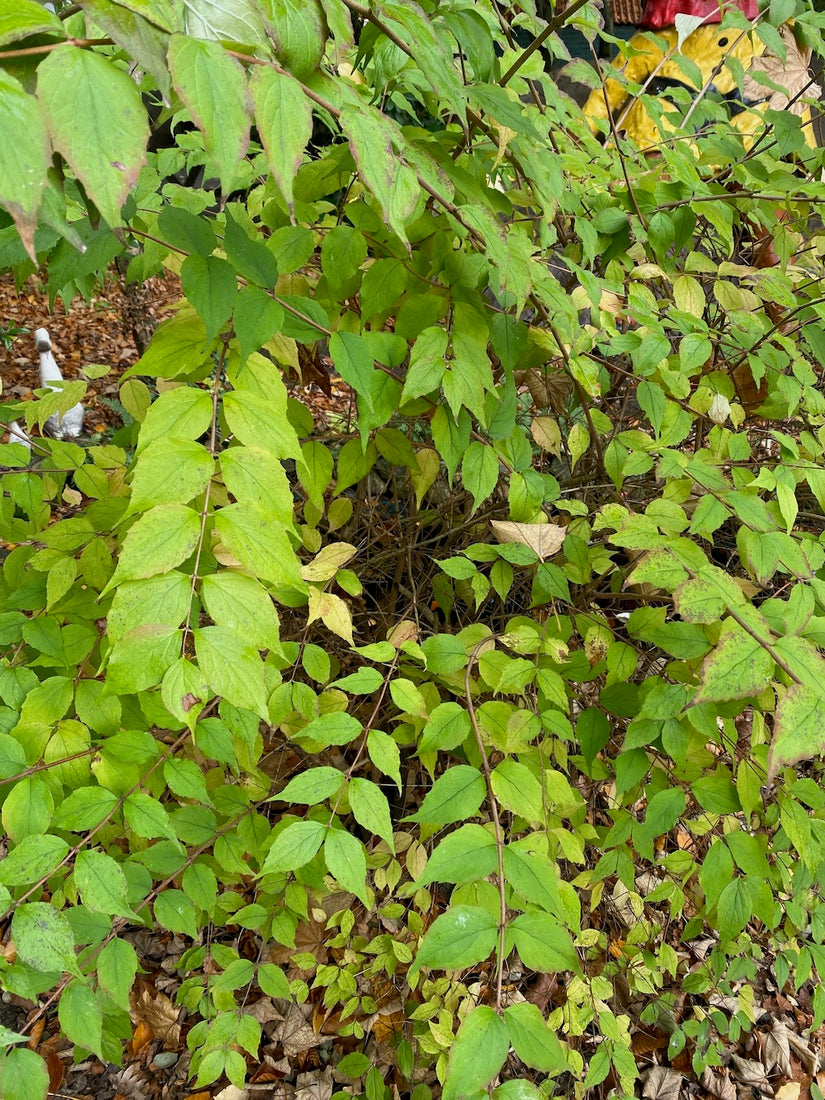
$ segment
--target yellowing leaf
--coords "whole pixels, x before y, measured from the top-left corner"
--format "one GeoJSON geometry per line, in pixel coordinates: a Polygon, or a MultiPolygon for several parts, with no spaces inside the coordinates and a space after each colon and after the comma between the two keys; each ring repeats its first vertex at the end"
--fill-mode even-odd
{"type": "Polygon", "coordinates": [[[325,592],[315,587],[311,587],[309,591],[309,609],[308,624],[320,619],[328,629],[352,645],[353,641],[351,614],[347,605],[341,598],[331,593],[325,592]]]}

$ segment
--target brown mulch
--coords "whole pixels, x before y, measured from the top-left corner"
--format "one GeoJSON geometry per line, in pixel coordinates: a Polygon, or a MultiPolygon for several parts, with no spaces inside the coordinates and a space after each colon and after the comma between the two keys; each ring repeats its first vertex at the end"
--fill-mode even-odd
{"type": "Polygon", "coordinates": [[[48,328],[56,359],[67,381],[79,378],[85,365],[105,364],[112,368],[110,374],[90,383],[84,405],[86,409],[85,432],[92,437],[119,423],[117,414],[100,399],[117,400],[119,375],[139,359],[131,320],[137,309],[145,326],[154,328],[168,313],[181,294],[179,281],[175,276],[153,277],[140,287],[126,287],[124,280],[113,272],[99,295],[86,302],[78,296],[68,310],[59,297],[50,311],[46,286],[38,274],[32,275],[18,292],[11,274],[0,275],[0,374],[3,401],[28,400],[38,384],[38,354],[34,347],[33,332],[40,327],[48,328]]]}

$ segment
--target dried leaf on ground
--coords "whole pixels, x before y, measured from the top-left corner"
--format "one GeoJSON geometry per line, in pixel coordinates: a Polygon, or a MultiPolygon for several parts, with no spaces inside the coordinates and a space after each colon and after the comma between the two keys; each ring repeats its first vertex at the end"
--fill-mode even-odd
{"type": "Polygon", "coordinates": [[[179,1011],[169,997],[162,993],[155,993],[148,986],[133,995],[130,1000],[133,1022],[138,1023],[143,1022],[150,1027],[155,1037],[161,1039],[167,1048],[177,1047],[180,1043],[180,1034],[179,1011]]]}
{"type": "Polygon", "coordinates": [[[680,1094],[683,1077],[681,1073],[668,1067],[660,1066],[653,1066],[644,1076],[644,1082],[642,1095],[649,1100],[677,1100],[680,1094]]]}

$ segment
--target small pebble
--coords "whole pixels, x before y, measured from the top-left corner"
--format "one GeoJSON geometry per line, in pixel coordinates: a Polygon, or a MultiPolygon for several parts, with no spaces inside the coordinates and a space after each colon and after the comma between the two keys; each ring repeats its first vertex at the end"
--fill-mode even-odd
{"type": "Polygon", "coordinates": [[[178,1060],[179,1056],[177,1053],[164,1051],[159,1053],[154,1057],[153,1061],[156,1066],[161,1069],[168,1069],[175,1065],[178,1060]]]}

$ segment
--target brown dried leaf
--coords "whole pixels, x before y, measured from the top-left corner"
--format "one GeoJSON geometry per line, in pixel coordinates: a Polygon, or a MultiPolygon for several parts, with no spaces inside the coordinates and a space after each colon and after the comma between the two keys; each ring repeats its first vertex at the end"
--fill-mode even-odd
{"type": "Polygon", "coordinates": [[[664,1066],[653,1066],[644,1076],[644,1082],[642,1096],[648,1100],[678,1100],[680,1094],[683,1078],[682,1074],[675,1070],[664,1066]]]}
{"type": "Polygon", "coordinates": [[[768,1072],[774,1071],[779,1075],[786,1078],[791,1076],[791,1064],[789,1030],[781,1020],[773,1019],[770,1030],[763,1038],[762,1058],[768,1072]]]}
{"type": "Polygon", "coordinates": [[[316,1047],[322,1044],[325,1040],[323,1035],[316,1034],[310,1022],[305,1016],[304,1011],[310,1006],[300,1006],[292,1003],[288,1008],[285,1016],[273,1034],[273,1040],[280,1043],[286,1056],[292,1057],[302,1052],[316,1047]]]}
{"type": "Polygon", "coordinates": [[[800,116],[805,110],[805,99],[818,98],[821,94],[819,86],[812,82],[810,67],[811,50],[797,42],[792,27],[787,23],[778,29],[788,52],[785,62],[769,50],[754,60],[743,81],[743,92],[746,99],[761,103],[768,108],[777,111],[788,110],[800,116]],[[751,74],[760,72],[786,91],[773,91],[767,86],[756,81],[751,74]]]}
{"type": "Polygon", "coordinates": [[[771,1095],[773,1091],[768,1082],[765,1068],[762,1063],[752,1059],[748,1059],[734,1054],[731,1058],[730,1067],[732,1073],[738,1081],[745,1085],[758,1090],[764,1094],[771,1095]]]}
{"type": "Polygon", "coordinates": [[[726,1070],[722,1069],[716,1070],[707,1067],[702,1073],[700,1079],[701,1087],[708,1093],[720,1100],[737,1100],[736,1089],[726,1070]]]}
{"type": "Polygon", "coordinates": [[[551,557],[561,549],[568,530],[563,526],[552,524],[526,523],[492,520],[491,525],[493,532],[500,543],[519,543],[533,549],[541,561],[551,557]]]}
{"type": "Polygon", "coordinates": [[[154,993],[147,986],[130,997],[132,1019],[135,1024],[142,1022],[148,1025],[156,1037],[161,1039],[167,1048],[178,1047],[180,1040],[180,1025],[178,1021],[178,1010],[170,998],[162,993],[154,993]]]}

